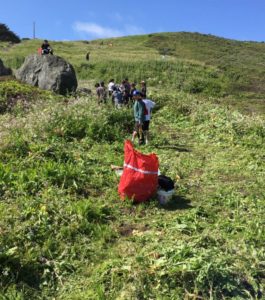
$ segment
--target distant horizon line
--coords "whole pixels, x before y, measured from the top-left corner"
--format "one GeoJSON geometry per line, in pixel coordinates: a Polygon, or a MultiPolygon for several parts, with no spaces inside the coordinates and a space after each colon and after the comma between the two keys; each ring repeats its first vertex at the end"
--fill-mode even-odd
{"type": "Polygon", "coordinates": [[[143,36],[153,35],[166,34],[182,33],[191,34],[197,34],[203,36],[210,36],[221,39],[234,41],[239,42],[263,43],[265,43],[265,40],[247,40],[231,38],[217,35],[210,33],[205,33],[194,31],[164,31],[162,32],[156,32],[146,33],[127,35],[115,37],[98,38],[90,39],[64,39],[60,40],[56,39],[50,39],[46,37],[45,38],[41,37],[36,37],[35,35],[35,38],[25,37],[19,38],[22,40],[41,40],[48,39],[49,41],[58,42],[70,42],[87,41],[91,41],[119,39],[128,37],[143,36]]]}

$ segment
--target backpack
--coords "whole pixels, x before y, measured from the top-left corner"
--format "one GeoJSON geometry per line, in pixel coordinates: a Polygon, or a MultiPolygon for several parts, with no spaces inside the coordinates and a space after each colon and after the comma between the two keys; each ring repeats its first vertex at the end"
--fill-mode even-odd
{"type": "Polygon", "coordinates": [[[168,191],[174,189],[174,183],[172,179],[171,178],[164,175],[159,175],[158,178],[158,184],[160,188],[166,191],[168,191]]]}

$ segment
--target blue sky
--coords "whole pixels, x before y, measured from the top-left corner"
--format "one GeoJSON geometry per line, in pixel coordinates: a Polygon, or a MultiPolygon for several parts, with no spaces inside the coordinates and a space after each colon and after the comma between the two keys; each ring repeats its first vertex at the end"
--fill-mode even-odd
{"type": "Polygon", "coordinates": [[[99,1],[72,0],[0,0],[0,23],[4,23],[21,38],[33,36],[33,21],[36,25],[36,37],[41,39],[56,40],[75,40],[92,39],[148,33],[186,31],[217,35],[223,37],[242,40],[265,41],[265,0],[170,0],[156,1],[152,0],[116,1],[103,0],[99,1]]]}

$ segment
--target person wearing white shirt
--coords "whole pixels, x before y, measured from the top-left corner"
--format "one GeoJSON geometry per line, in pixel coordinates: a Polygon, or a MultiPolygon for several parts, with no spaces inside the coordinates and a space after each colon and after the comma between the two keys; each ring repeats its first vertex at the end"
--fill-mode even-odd
{"type": "Polygon", "coordinates": [[[148,99],[143,99],[143,101],[145,105],[145,120],[143,124],[143,129],[145,140],[145,144],[148,144],[149,142],[149,125],[150,123],[152,110],[156,104],[152,100],[148,99]]]}
{"type": "Polygon", "coordinates": [[[113,96],[112,95],[114,85],[115,87],[114,79],[111,79],[108,84],[108,87],[109,97],[113,96]]]}

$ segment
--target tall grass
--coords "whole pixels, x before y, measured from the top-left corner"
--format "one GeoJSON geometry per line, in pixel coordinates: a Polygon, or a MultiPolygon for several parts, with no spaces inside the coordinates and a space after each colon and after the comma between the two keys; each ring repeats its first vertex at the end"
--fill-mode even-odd
{"type": "Polygon", "coordinates": [[[262,147],[264,138],[263,117],[244,116],[209,101],[184,92],[165,94],[164,89],[157,93],[157,107],[151,124],[152,144],[139,150],[146,152],[155,151],[159,156],[161,172],[165,173],[177,181],[177,194],[168,207],[160,207],[156,200],[142,205],[135,206],[128,202],[120,202],[117,193],[118,180],[111,171],[110,164],[121,165],[123,160],[123,140],[130,137],[133,126],[133,117],[130,109],[114,110],[110,104],[98,107],[94,98],[85,98],[68,103],[58,102],[51,106],[48,102],[32,108],[32,116],[23,114],[20,120],[27,119],[27,131],[22,127],[10,131],[1,147],[0,182],[1,273],[0,277],[1,293],[9,297],[26,298],[56,298],[60,299],[89,298],[93,299],[168,298],[201,297],[205,299],[262,298],[263,292],[264,230],[262,224],[264,209],[264,183],[262,179],[265,170],[262,161],[262,147]]]}
{"type": "Polygon", "coordinates": [[[125,77],[129,77],[130,81],[135,82],[139,84],[141,80],[146,80],[149,86],[160,88],[162,86],[167,90],[181,90],[192,93],[202,93],[214,96],[222,96],[228,93],[229,87],[229,80],[220,72],[217,69],[204,67],[196,64],[186,63],[179,61],[174,62],[168,61],[155,60],[127,62],[115,60],[116,61],[111,60],[106,62],[92,63],[84,63],[79,66],[76,66],[76,70],[80,79],[92,78],[96,78],[99,80],[105,80],[107,83],[110,78],[115,77],[116,82],[121,82],[125,77]]]}
{"type": "MultiPolygon", "coordinates": [[[[176,183],[176,193],[169,204],[161,207],[155,197],[145,204],[134,205],[129,201],[120,201],[117,191],[118,179],[109,166],[123,164],[123,141],[131,137],[134,124],[133,115],[131,108],[115,110],[110,103],[98,106],[94,96],[64,99],[14,81],[0,82],[1,104],[20,94],[31,104],[18,111],[15,107],[3,110],[0,119],[0,298],[7,299],[248,299],[263,299],[265,291],[264,274],[265,248],[264,195],[264,117],[261,113],[244,115],[229,106],[226,101],[235,97],[231,94],[227,99],[220,97],[232,90],[226,71],[200,63],[177,59],[161,60],[154,57],[151,50],[150,59],[145,61],[133,53],[132,58],[111,59],[106,54],[109,49],[106,44],[101,47],[100,40],[90,43],[72,42],[67,50],[64,43],[53,43],[69,59],[72,52],[77,54],[71,59],[80,77],[94,81],[114,77],[118,82],[125,76],[137,82],[146,78],[156,105],[150,125],[150,144],[138,149],[144,153],[155,152],[159,158],[161,172],[171,177],[176,183]],[[84,51],[88,45],[98,51],[96,61],[84,62],[79,47],[84,51]]],[[[135,45],[136,52],[145,49],[142,45],[151,36],[116,39],[113,44],[125,45],[128,52],[135,45]]],[[[22,55],[37,45],[38,41],[27,41],[21,51],[22,55]]],[[[230,73],[232,80],[238,80],[236,74],[230,73]]],[[[114,48],[115,56],[123,50],[114,48]]]]}

